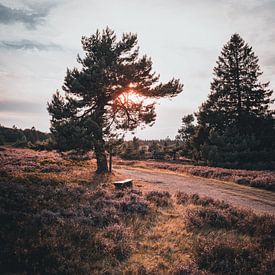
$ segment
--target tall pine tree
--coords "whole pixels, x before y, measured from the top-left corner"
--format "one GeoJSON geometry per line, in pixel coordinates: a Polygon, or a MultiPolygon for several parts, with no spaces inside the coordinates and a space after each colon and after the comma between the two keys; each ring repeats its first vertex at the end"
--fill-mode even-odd
{"type": "Polygon", "coordinates": [[[234,166],[238,168],[241,163],[264,161],[269,161],[274,159],[275,136],[274,131],[274,110],[271,109],[271,104],[275,101],[271,98],[273,91],[268,88],[269,83],[262,83],[259,78],[262,74],[258,62],[258,58],[254,53],[252,49],[238,34],[233,34],[229,42],[225,44],[219,57],[214,72],[214,78],[211,84],[211,90],[207,100],[202,104],[197,114],[198,125],[197,130],[192,140],[194,150],[193,153],[197,158],[207,161],[207,163],[217,165],[221,163],[235,163],[234,166]]]}
{"type": "Polygon", "coordinates": [[[273,91],[268,88],[269,83],[261,83],[259,77],[263,74],[258,64],[258,58],[254,53],[251,48],[238,34],[234,34],[228,43],[224,45],[221,54],[218,59],[216,67],[214,69],[214,78],[211,84],[211,91],[206,102],[202,104],[197,116],[199,125],[209,127],[221,133],[230,127],[236,128],[240,133],[249,134],[259,134],[268,123],[271,128],[272,120],[272,115],[275,112],[269,109],[272,102],[271,96],[273,91]]]}

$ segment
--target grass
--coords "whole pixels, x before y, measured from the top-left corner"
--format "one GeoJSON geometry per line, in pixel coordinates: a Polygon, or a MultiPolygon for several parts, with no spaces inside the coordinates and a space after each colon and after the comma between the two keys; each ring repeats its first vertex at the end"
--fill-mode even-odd
{"type": "Polygon", "coordinates": [[[153,161],[126,161],[120,160],[115,162],[118,165],[126,165],[130,166],[150,169],[154,168],[159,169],[163,169],[181,173],[186,173],[190,175],[197,176],[205,178],[210,178],[237,183],[237,184],[244,185],[267,190],[275,192],[275,171],[258,171],[246,170],[234,169],[220,168],[204,166],[198,166],[182,164],[169,163],[165,163],[153,161]]]}
{"type": "Polygon", "coordinates": [[[110,182],[114,180],[115,176],[92,176],[95,169],[94,161],[65,159],[55,153],[41,152],[19,149],[7,149],[0,152],[0,160],[3,166],[0,172],[0,220],[1,224],[0,235],[0,274],[7,274],[128,274],[274,274],[275,221],[273,216],[259,216],[251,212],[235,208],[221,201],[217,201],[207,197],[201,197],[196,194],[179,193],[173,196],[167,192],[150,191],[145,193],[139,189],[115,190],[110,182]],[[45,171],[42,167],[56,167],[45,171]]]}

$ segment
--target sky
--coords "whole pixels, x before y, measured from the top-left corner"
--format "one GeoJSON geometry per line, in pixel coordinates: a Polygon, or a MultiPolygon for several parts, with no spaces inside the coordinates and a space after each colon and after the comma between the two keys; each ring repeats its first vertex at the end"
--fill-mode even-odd
{"type": "Polygon", "coordinates": [[[159,100],[157,106],[157,118],[154,126],[135,131],[135,136],[146,139],[174,138],[181,123],[181,119],[184,115],[195,112],[208,95],[214,66],[223,46],[234,33],[239,33],[246,42],[251,46],[258,57],[260,66],[263,72],[262,81],[270,81],[270,88],[275,89],[275,0],[142,0],[33,0],[0,0],[0,124],[9,127],[15,125],[20,128],[34,128],[49,132],[50,118],[46,109],[47,103],[57,89],[61,90],[66,70],[77,65],[76,56],[82,53],[80,40],[82,36],[92,35],[97,29],[101,30],[108,26],[116,32],[118,38],[125,32],[137,33],[141,53],[151,57],[154,69],[160,76],[162,82],[178,77],[184,85],[183,92],[172,100],[164,99],[159,100]]]}

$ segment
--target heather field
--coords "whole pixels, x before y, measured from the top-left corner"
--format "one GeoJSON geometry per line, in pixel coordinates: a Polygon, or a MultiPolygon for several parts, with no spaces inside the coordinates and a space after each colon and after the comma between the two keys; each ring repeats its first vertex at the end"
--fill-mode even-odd
{"type": "Polygon", "coordinates": [[[115,190],[111,182],[118,178],[116,170],[112,176],[95,176],[95,161],[80,157],[72,159],[67,155],[62,156],[54,152],[39,152],[26,149],[2,148],[0,152],[0,220],[1,224],[0,235],[0,274],[7,274],[275,274],[275,216],[257,215],[252,212],[233,207],[225,202],[182,192],[173,195],[167,192],[145,190],[134,183],[134,189],[115,190]]]}
{"type": "Polygon", "coordinates": [[[198,166],[183,164],[169,163],[154,161],[131,161],[119,160],[115,163],[118,165],[124,165],[136,167],[152,169],[152,168],[163,169],[176,172],[178,173],[182,173],[200,177],[216,179],[224,181],[233,182],[239,184],[267,190],[271,191],[275,191],[275,171],[258,171],[248,170],[230,169],[214,167],[202,166],[198,166]]]}

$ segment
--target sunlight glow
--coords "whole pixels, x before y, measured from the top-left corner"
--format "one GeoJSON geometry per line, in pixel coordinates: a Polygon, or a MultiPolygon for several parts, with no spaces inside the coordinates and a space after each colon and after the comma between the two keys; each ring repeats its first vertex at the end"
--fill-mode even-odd
{"type": "Polygon", "coordinates": [[[126,91],[119,95],[117,99],[123,104],[126,105],[139,104],[143,101],[143,97],[139,95],[137,91],[135,91],[135,88],[138,86],[134,83],[130,83],[128,86],[130,88],[126,90],[126,91]]]}
{"type": "Polygon", "coordinates": [[[134,90],[131,90],[122,94],[118,97],[120,101],[124,104],[137,104],[141,102],[143,100],[142,97],[137,94],[134,90]]]}

